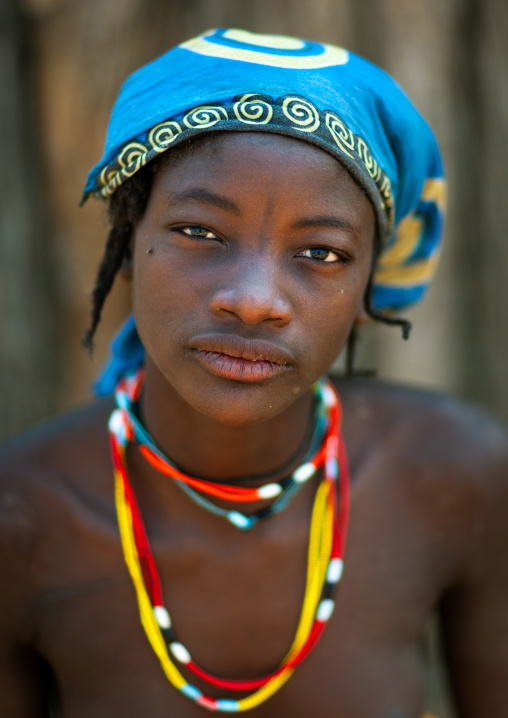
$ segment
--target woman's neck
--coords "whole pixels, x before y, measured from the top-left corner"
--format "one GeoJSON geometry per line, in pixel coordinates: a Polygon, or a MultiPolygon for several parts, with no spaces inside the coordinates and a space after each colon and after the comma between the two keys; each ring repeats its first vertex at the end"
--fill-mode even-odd
{"type": "Polygon", "coordinates": [[[312,418],[313,395],[309,390],[277,416],[265,422],[243,426],[230,425],[216,421],[193,408],[181,397],[152,364],[148,367],[140,403],[140,415],[142,422],[160,449],[184,472],[204,478],[225,480],[243,476],[254,476],[276,471],[281,467],[291,470],[291,458],[297,463],[301,456],[300,447],[304,450],[312,418]]]}

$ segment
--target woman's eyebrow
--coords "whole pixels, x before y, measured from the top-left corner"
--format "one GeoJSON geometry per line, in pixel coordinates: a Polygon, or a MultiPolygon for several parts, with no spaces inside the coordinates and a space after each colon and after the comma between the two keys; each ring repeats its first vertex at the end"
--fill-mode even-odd
{"type": "Polygon", "coordinates": [[[317,216],[319,217],[303,218],[295,222],[293,226],[297,229],[301,229],[325,227],[329,227],[344,230],[358,236],[358,231],[356,227],[347,220],[342,218],[326,216],[317,216]]]}
{"type": "Polygon", "coordinates": [[[237,215],[241,212],[238,205],[230,199],[222,195],[213,192],[207,189],[198,187],[194,187],[186,190],[168,193],[167,202],[168,206],[177,203],[182,203],[190,200],[216,207],[237,215]]]}

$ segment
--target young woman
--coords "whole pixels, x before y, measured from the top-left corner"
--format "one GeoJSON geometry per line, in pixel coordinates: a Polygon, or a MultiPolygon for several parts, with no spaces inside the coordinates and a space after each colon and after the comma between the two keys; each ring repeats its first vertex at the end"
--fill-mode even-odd
{"type": "Polygon", "coordinates": [[[92,324],[84,340],[91,347],[103,303],[117,272],[132,278],[133,314],[114,346],[114,357],[97,387],[116,394],[32,433],[4,451],[1,478],[0,557],[4,586],[1,597],[0,714],[13,718],[47,715],[48,707],[66,718],[125,716],[201,716],[206,710],[233,713],[252,710],[261,717],[419,718],[427,711],[421,643],[430,614],[438,608],[458,713],[463,718],[508,716],[508,570],[505,561],[508,449],[505,434],[480,412],[443,397],[356,378],[328,381],[326,371],[347,344],[351,369],[356,326],[364,315],[410,330],[396,312],[422,296],[436,266],[444,191],[439,155],[430,130],[400,90],[382,71],[342,49],[295,39],[218,30],[177,47],[127,79],[113,111],[104,157],[90,175],[85,193],[109,198],[112,227],[94,291],[92,324]]]}

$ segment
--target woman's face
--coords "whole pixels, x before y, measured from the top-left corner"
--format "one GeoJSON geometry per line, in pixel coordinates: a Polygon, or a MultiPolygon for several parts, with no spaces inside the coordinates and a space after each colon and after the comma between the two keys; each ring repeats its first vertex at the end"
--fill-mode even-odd
{"type": "Polygon", "coordinates": [[[148,368],[158,372],[191,407],[225,424],[244,425],[267,421],[287,407],[325,373],[343,347],[362,302],[371,266],[375,220],[370,202],[348,173],[327,153],[303,141],[267,133],[218,133],[213,139],[162,165],[156,175],[145,213],[136,228],[133,261],[133,305],[138,331],[148,354],[148,368]]]}

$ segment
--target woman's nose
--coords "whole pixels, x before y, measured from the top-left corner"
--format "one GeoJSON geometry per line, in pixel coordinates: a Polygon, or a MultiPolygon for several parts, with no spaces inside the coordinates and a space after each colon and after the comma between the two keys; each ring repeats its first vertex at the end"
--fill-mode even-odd
{"type": "Polygon", "coordinates": [[[211,311],[215,314],[221,314],[228,313],[237,317],[245,324],[254,325],[267,321],[276,322],[278,326],[283,326],[291,322],[292,314],[290,305],[282,291],[280,278],[276,269],[266,259],[258,258],[243,263],[243,265],[228,281],[224,283],[213,293],[210,304],[211,311]]]}

